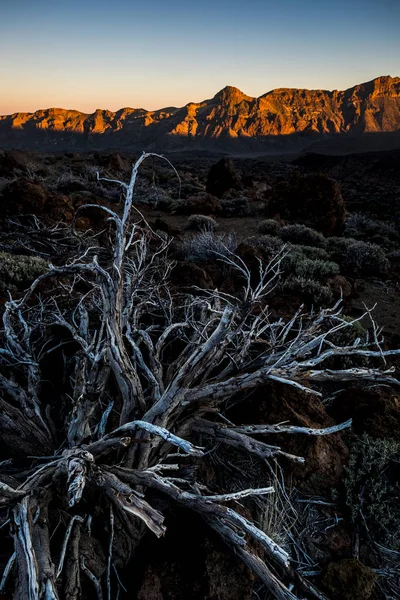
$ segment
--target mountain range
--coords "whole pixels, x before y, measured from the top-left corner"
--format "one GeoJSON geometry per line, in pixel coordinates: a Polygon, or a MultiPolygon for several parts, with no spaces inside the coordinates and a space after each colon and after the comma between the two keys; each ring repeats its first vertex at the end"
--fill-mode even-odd
{"type": "Polygon", "coordinates": [[[164,151],[183,150],[202,150],[244,153],[278,153],[323,148],[344,151],[376,148],[400,147],[400,77],[382,76],[343,91],[312,90],[284,88],[275,89],[257,98],[246,95],[235,87],[227,86],[210,99],[197,103],[190,103],[181,108],[170,107],[153,111],[131,108],[123,108],[115,112],[99,109],[92,114],[57,108],[39,110],[33,113],[16,113],[0,117],[0,147],[45,150],[119,149],[164,151]]]}

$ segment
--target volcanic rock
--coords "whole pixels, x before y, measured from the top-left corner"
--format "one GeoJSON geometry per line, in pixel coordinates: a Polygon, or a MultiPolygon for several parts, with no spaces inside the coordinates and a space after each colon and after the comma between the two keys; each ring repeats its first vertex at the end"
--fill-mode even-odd
{"type": "Polygon", "coordinates": [[[207,177],[206,190],[209,193],[221,199],[224,193],[232,189],[239,190],[242,188],[240,178],[234,167],[232,160],[225,158],[223,158],[211,167],[207,177]]]}
{"type": "Polygon", "coordinates": [[[333,235],[341,232],[344,225],[346,214],[345,206],[338,182],[322,174],[300,175],[297,171],[289,180],[279,183],[272,189],[267,208],[268,217],[279,215],[280,218],[302,224],[315,229],[326,235],[333,235]]]}

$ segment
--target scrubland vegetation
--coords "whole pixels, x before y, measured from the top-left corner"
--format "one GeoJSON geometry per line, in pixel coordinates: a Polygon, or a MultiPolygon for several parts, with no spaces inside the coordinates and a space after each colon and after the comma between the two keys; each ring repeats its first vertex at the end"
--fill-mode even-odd
{"type": "Polygon", "coordinates": [[[175,160],[179,178],[171,165],[155,156],[142,156],[132,170],[132,158],[114,154],[28,155],[13,151],[0,155],[0,289],[3,323],[0,348],[0,504],[1,568],[0,597],[21,599],[135,598],[232,600],[269,599],[388,600],[400,596],[399,525],[399,454],[400,408],[396,375],[400,330],[393,314],[398,291],[400,234],[397,219],[385,219],[384,205],[379,216],[368,201],[362,209],[345,200],[347,179],[342,186],[326,173],[310,173],[295,165],[276,163],[234,165],[233,161],[175,160]],[[384,292],[387,323],[378,323],[372,306],[363,304],[363,294],[371,289],[384,292]],[[391,335],[384,335],[379,325],[389,327],[391,335]]]}

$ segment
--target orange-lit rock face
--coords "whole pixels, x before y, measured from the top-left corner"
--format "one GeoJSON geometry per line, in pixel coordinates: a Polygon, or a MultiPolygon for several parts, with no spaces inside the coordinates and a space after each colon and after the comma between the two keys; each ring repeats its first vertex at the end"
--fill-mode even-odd
{"type": "Polygon", "coordinates": [[[115,112],[98,109],[92,114],[85,114],[78,111],[53,108],[32,113],[16,113],[10,116],[0,116],[0,142],[7,142],[13,132],[23,132],[24,137],[31,139],[35,130],[51,132],[67,132],[71,134],[95,134],[98,140],[103,136],[107,136],[107,144],[112,140],[124,145],[137,142],[156,143],[167,139],[172,144],[182,138],[202,140],[260,138],[298,134],[334,134],[350,132],[360,133],[377,132],[400,132],[400,79],[385,76],[343,91],[308,90],[283,88],[274,90],[256,98],[249,97],[236,88],[227,86],[211,99],[198,103],[190,103],[182,108],[169,108],[149,112],[142,109],[125,108],[115,112]]]}

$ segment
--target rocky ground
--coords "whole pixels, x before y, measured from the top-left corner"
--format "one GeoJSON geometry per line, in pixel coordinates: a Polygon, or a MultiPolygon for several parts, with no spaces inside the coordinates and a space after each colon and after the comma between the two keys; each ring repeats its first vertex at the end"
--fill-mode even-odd
{"type": "MultiPolygon", "coordinates": [[[[343,298],[345,316],[356,318],[377,303],[373,316],[383,329],[386,347],[400,347],[399,289],[400,281],[400,151],[340,157],[309,155],[293,161],[243,159],[234,161],[186,155],[169,157],[175,167],[156,158],[141,170],[135,194],[135,207],[157,233],[171,238],[170,253],[176,264],[170,278],[175,292],[196,285],[206,289],[218,287],[229,294],[241,283],[227,277],[217,253],[236,251],[256,279],[259,262],[265,263],[285,245],[282,280],[270,296],[271,315],[289,317],[303,303],[309,311],[343,298]]],[[[274,465],[283,484],[275,500],[242,508],[256,514],[270,536],[286,546],[301,569],[332,600],[388,600],[400,597],[400,514],[399,510],[400,410],[400,389],[386,385],[362,385],[351,382],[324,390],[323,400],[275,384],[262,387],[250,396],[239,416],[234,402],[227,410],[227,418],[245,423],[283,423],[318,428],[353,419],[352,432],[315,438],[296,435],[272,439],[290,453],[305,457],[305,465],[274,465]]],[[[66,154],[39,154],[9,151],[0,153],[0,296],[3,304],[10,290],[15,297],[51,262],[60,264],[79,250],[79,232],[90,230],[97,236],[107,236],[109,225],[100,211],[77,211],[83,204],[101,204],[119,210],[121,193],[117,185],[97,178],[97,171],[104,178],[127,180],[134,156],[114,153],[66,154]],[[70,236],[71,223],[78,235],[70,236]]],[[[268,593],[209,531],[203,523],[181,509],[168,512],[167,534],[161,541],[146,536],[138,556],[133,583],[131,569],[120,575],[129,588],[129,597],[139,600],[224,600],[269,598],[268,593]]],[[[216,449],[202,467],[204,480],[218,482],[220,463],[227,465],[231,474],[228,486],[268,483],[272,477],[265,464],[216,449]]],[[[370,318],[366,315],[349,335],[349,344],[373,331],[370,318]]]]}

